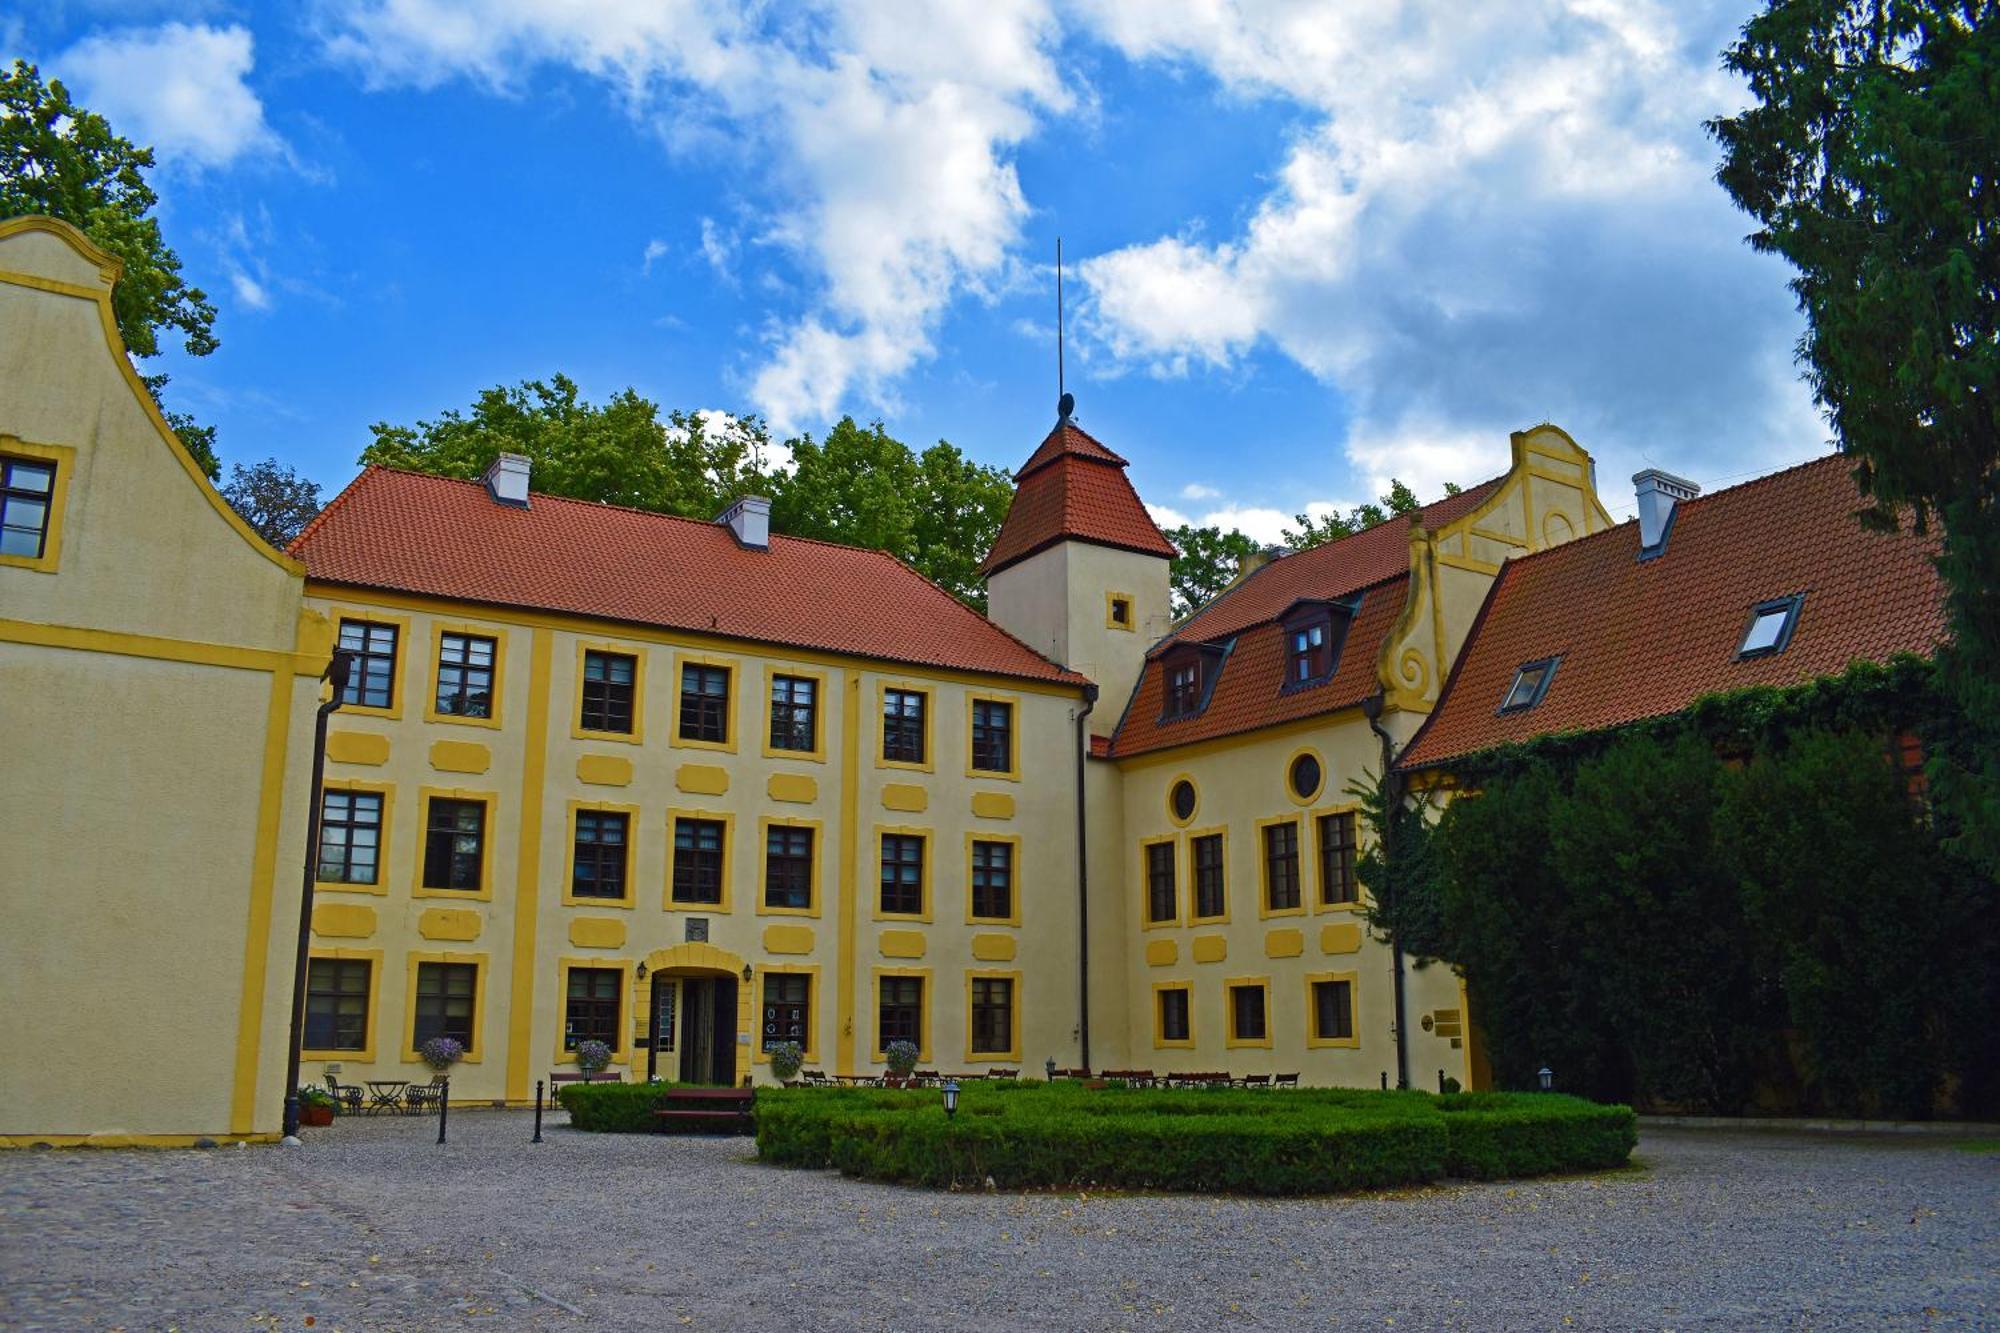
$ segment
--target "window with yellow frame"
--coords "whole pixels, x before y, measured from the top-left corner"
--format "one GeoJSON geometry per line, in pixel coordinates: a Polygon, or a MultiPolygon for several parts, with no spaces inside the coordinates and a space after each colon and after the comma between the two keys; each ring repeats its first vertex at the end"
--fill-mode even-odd
{"type": "Polygon", "coordinates": [[[1192,1049],[1195,1045],[1193,1004],[1192,1000],[1193,986],[1190,980],[1153,983],[1154,1033],[1153,1044],[1156,1049],[1192,1049]]]}
{"type": "Polygon", "coordinates": [[[929,1008],[932,995],[932,970],[926,968],[878,967],[871,970],[875,1000],[872,1059],[877,1063],[886,1063],[888,1046],[894,1041],[906,1040],[917,1046],[920,1064],[933,1060],[929,1008]]]}
{"type": "Polygon", "coordinates": [[[1132,593],[1120,591],[1107,591],[1105,595],[1105,623],[1107,628],[1117,631],[1132,632],[1136,630],[1136,601],[1132,593]]]}
{"type": "Polygon", "coordinates": [[[413,897],[486,901],[494,897],[494,859],[496,792],[425,787],[420,789],[416,865],[413,897]]]}
{"type": "Polygon", "coordinates": [[[69,485],[75,466],[75,450],[69,447],[28,443],[12,436],[0,436],[0,565],[48,573],[56,573],[60,562],[62,531],[69,485]]]}
{"type": "Polygon", "coordinates": [[[430,660],[423,715],[426,721],[498,729],[502,724],[501,710],[505,660],[505,632],[497,626],[439,621],[432,624],[430,660]]]}
{"type": "Polygon", "coordinates": [[[1020,1019],[1021,1015],[1021,972],[973,970],[966,972],[967,1062],[1014,1063],[1021,1059],[1020,1019]]]}
{"type": "Polygon", "coordinates": [[[1358,1031],[1358,973],[1350,972],[1309,973],[1305,978],[1305,993],[1307,1020],[1307,1047],[1314,1049],[1337,1048],[1358,1049],[1360,1042],[1358,1031]]]}
{"type": "Polygon", "coordinates": [[[379,950],[313,948],[308,959],[306,1016],[300,1057],[309,1060],[373,1063],[376,1058],[376,1036],[383,951],[379,950]]]}
{"type": "Polygon", "coordinates": [[[1231,1048],[1269,1048],[1273,1045],[1270,1000],[1270,978],[1266,976],[1230,978],[1224,984],[1226,1047],[1231,1048]]]}
{"type": "Polygon", "coordinates": [[[773,964],[755,969],[757,1030],[752,1053],[753,1063],[768,1064],[771,1046],[784,1041],[796,1041],[802,1050],[805,1063],[820,1060],[817,1035],[820,1024],[820,967],[806,964],[773,964]]]}
{"type": "Polygon", "coordinates": [[[613,803],[572,801],[568,802],[567,843],[570,853],[562,900],[565,905],[632,908],[635,904],[636,845],[640,820],[640,807],[613,803]]]}
{"type": "Polygon", "coordinates": [[[386,896],[389,874],[387,862],[391,838],[394,797],[394,784],[344,779],[326,779],[323,784],[320,841],[315,860],[315,892],[352,892],[386,896]]]}

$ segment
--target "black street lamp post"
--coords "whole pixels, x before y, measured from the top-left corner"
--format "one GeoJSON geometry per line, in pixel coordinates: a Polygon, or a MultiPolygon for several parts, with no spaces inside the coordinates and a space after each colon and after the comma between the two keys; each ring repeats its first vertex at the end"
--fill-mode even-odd
{"type": "Polygon", "coordinates": [[[350,650],[335,649],[324,678],[331,684],[331,697],[317,709],[311,773],[307,839],[293,983],[293,999],[288,1051],[286,1091],[283,1114],[283,1133],[286,1139],[296,1143],[300,1117],[299,1080],[307,995],[306,991],[312,915],[320,840],[327,724],[330,714],[341,707],[354,656],[350,650]]]}

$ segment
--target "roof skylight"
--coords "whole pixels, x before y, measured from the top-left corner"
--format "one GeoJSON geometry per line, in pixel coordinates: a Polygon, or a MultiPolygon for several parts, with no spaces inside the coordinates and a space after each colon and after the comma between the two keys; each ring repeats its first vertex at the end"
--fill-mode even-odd
{"type": "Polygon", "coordinates": [[[1558,666],[1560,658],[1547,658],[1523,664],[1518,670],[1498,711],[1503,713],[1527,710],[1537,705],[1545,694],[1558,666]]]}
{"type": "Polygon", "coordinates": [[[1738,657],[1745,658],[1777,654],[1785,649],[1794,630],[1802,596],[1793,596],[1760,603],[1753,608],[1750,620],[1739,648],[1738,657]]]}

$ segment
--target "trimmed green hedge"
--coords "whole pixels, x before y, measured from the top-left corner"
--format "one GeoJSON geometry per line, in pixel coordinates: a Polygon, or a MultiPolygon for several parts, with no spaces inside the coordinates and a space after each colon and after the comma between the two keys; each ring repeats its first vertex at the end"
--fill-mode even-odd
{"type": "MultiPolygon", "coordinates": [[[[558,1091],[557,1100],[569,1113],[572,1127],[589,1131],[620,1133],[651,1133],[661,1130],[661,1124],[651,1114],[659,1105],[662,1094],[676,1085],[669,1083],[620,1083],[567,1084],[558,1091]]],[[[698,1132],[676,1126],[666,1132],[698,1132]]]]}
{"type": "Polygon", "coordinates": [[[1637,1140],[1632,1111],[1559,1095],[1463,1093],[1441,1098],[1414,1092],[1083,1089],[1079,1084],[967,1085],[956,1118],[945,1117],[938,1092],[853,1089],[763,1089],[758,1093],[757,1136],[760,1158],[779,1165],[837,1168],[850,1175],[935,1187],[1107,1187],[1278,1195],[1316,1194],[1427,1181],[1448,1175],[1486,1179],[1623,1165],[1637,1140]]]}

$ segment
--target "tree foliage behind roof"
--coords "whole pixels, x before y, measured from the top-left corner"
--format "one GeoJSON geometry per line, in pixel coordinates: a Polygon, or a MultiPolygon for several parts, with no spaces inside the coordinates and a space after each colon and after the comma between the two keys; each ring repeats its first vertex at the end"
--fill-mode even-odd
{"type": "Polygon", "coordinates": [[[747,493],[771,498],[773,531],[888,551],[976,609],[985,608],[978,568],[1011,503],[1012,483],[1006,471],[974,463],[945,441],[917,453],[876,423],[864,426],[844,417],[820,439],[805,434],[776,447],[760,418],[675,410],[662,415],[659,406],[628,387],[599,405],[586,400],[574,381],[559,373],[548,379],[486,389],[466,411],[449,410],[409,427],[378,422],[359,461],[476,480],[502,451],[529,457],[535,491],[707,520],[747,493]]]}
{"type": "Polygon", "coordinates": [[[1828,411],[1864,492],[1875,498],[1874,522],[1892,526],[1906,507],[1919,525],[1941,520],[1952,641],[1940,656],[1944,682],[1960,701],[1967,733],[1933,773],[1941,803],[1956,809],[1963,849],[2000,875],[2000,477],[2000,160],[2000,0],[1771,0],[1723,55],[1726,67],[1745,78],[1756,103],[1709,126],[1724,150],[1718,181],[1760,226],[1749,238],[1755,249],[1784,256],[1798,272],[1791,284],[1808,323],[1798,351],[1816,398],[1828,411]]]}
{"type": "MultiPolygon", "coordinates": [[[[71,223],[102,249],[121,259],[124,270],[113,291],[112,305],[121,338],[132,356],[145,359],[159,354],[162,335],[178,335],[189,356],[206,356],[219,346],[213,330],[216,312],[203,291],[184,282],[179,257],[166,243],[152,212],[158,200],[144,174],[155,166],[154,153],[116,134],[104,118],[74,104],[61,81],[43,82],[37,67],[17,59],[0,76],[0,218],[42,214],[71,223]]],[[[213,428],[201,426],[185,414],[167,412],[169,423],[212,480],[221,474],[213,446],[213,428]]],[[[145,377],[149,389],[158,400],[167,383],[164,373],[145,377]]]]}

